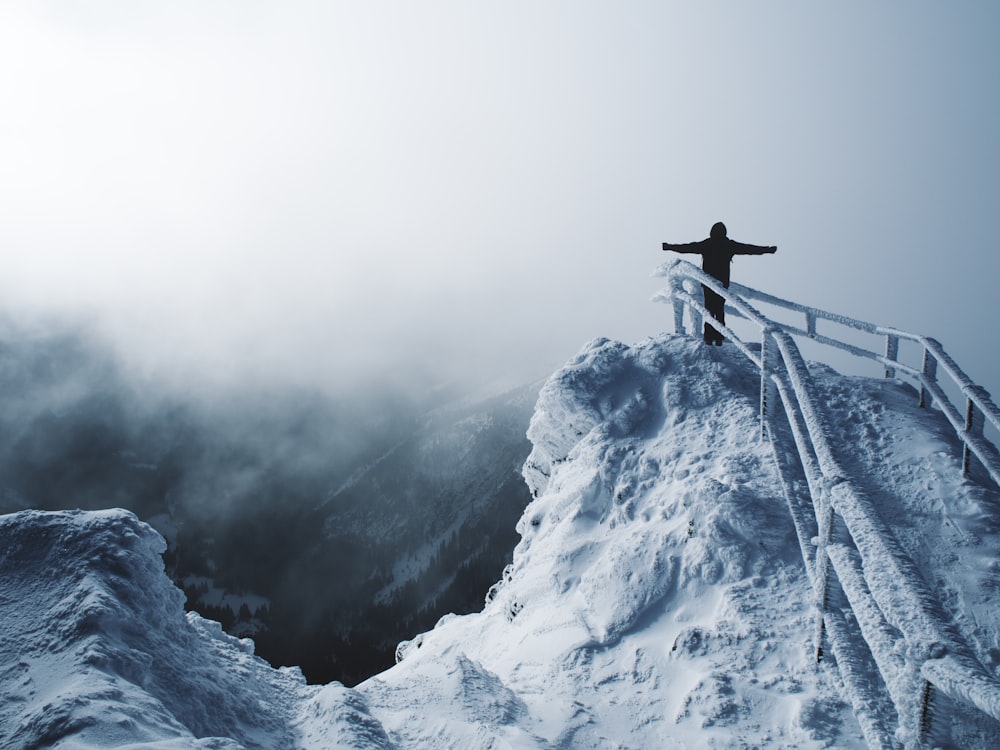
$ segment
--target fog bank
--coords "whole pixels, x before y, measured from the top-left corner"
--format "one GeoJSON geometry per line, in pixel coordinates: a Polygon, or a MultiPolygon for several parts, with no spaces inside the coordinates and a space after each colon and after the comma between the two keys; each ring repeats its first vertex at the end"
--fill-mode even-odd
{"type": "Polygon", "coordinates": [[[993,4],[967,4],[957,9],[931,3],[819,8],[781,1],[766,8],[711,3],[692,8],[656,2],[471,5],[455,2],[282,3],[49,2],[6,2],[0,10],[0,90],[6,113],[0,124],[0,306],[19,314],[54,313],[91,321],[135,370],[184,384],[287,383],[344,392],[374,380],[429,384],[455,380],[525,382],[546,375],[595,335],[632,342],[670,327],[667,311],[648,304],[661,242],[700,240],[720,218],[736,239],[780,247],[777,257],[737,262],[733,277],[784,297],[940,338],[975,379],[997,392],[997,333],[968,325],[968,316],[987,321],[997,268],[989,219],[995,214],[1000,95],[990,81],[1000,62],[994,38],[1000,12],[993,4]]]}

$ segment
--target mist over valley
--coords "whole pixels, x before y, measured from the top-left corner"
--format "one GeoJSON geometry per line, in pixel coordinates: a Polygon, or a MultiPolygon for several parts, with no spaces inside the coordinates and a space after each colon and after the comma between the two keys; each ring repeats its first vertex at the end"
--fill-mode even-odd
{"type": "Polygon", "coordinates": [[[276,665],[300,666],[309,681],[353,684],[391,665],[397,643],[433,626],[444,613],[478,611],[491,584],[500,577],[518,539],[514,527],[530,497],[519,471],[530,449],[525,433],[540,383],[483,396],[458,383],[406,390],[381,383],[346,393],[274,383],[211,392],[166,385],[127,368],[112,346],[86,325],[61,322],[30,326],[7,318],[0,329],[0,514],[30,508],[49,510],[127,507],[167,538],[166,564],[169,575],[187,596],[187,607],[222,623],[231,634],[253,637],[257,653],[276,665]]]}

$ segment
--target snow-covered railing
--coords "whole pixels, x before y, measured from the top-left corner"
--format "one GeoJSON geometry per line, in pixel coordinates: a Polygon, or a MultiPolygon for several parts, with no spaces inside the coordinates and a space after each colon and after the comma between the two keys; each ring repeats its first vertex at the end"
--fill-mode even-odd
{"type": "Polygon", "coordinates": [[[922,406],[933,402],[944,412],[965,444],[964,468],[967,472],[969,452],[975,454],[999,484],[1000,472],[995,448],[983,435],[983,417],[1000,427],[1000,413],[986,392],[974,385],[935,340],[870,324],[796,304],[735,284],[728,289],[687,261],[677,260],[663,265],[657,273],[670,279],[670,287],[653,299],[673,303],[675,331],[685,333],[684,314],[687,309],[697,333],[704,321],[721,332],[760,369],[762,430],[777,418],[776,399],[780,398],[809,489],[812,515],[789,496],[789,506],[818,605],[817,659],[821,658],[824,636],[829,639],[866,740],[873,747],[921,747],[933,734],[932,702],[935,690],[977,708],[1000,722],[1000,683],[976,660],[972,650],[950,626],[921,577],[869,500],[841,467],[826,436],[822,414],[812,398],[811,376],[792,336],[799,336],[883,363],[888,377],[900,371],[920,384],[922,406]],[[759,345],[745,343],[730,327],[717,323],[704,307],[698,287],[704,285],[724,297],[735,314],[754,323],[761,333],[759,345]],[[885,352],[881,354],[816,332],[817,320],[825,320],[886,338],[885,352]],[[887,699],[870,687],[851,633],[856,626],[884,683],[887,699]],[[756,299],[806,316],[803,328],[771,320],[746,300],[756,299]],[[968,399],[964,422],[936,380],[940,365],[968,399]],[[915,341],[925,348],[920,371],[897,360],[899,340],[915,341]],[[850,622],[840,607],[828,606],[833,594],[844,597],[855,622],[850,622]],[[842,523],[847,535],[833,533],[836,523],[842,523]]]}
{"type": "MultiPolygon", "coordinates": [[[[963,473],[969,473],[973,454],[979,460],[994,482],[1000,485],[1000,452],[983,434],[987,421],[1000,433],[1000,408],[992,401],[988,392],[973,382],[935,339],[889,327],[885,327],[799,304],[733,282],[723,293],[737,317],[746,318],[746,313],[732,299],[760,301],[804,316],[802,327],[762,317],[769,327],[882,364],[887,378],[901,376],[916,384],[919,391],[919,406],[935,405],[940,409],[963,442],[963,473]],[[817,322],[821,320],[856,331],[884,338],[884,352],[873,351],[817,331],[817,322]],[[919,368],[908,365],[898,360],[900,341],[912,341],[922,349],[922,362],[919,368]],[[964,404],[956,405],[941,386],[941,376],[945,375],[963,396],[964,404]]],[[[685,290],[690,293],[695,292],[695,283],[716,282],[690,263],[679,259],[661,266],[657,274],[691,281],[692,288],[685,290]],[[699,274],[695,277],[687,274],[688,269],[699,274]]],[[[668,291],[659,298],[674,302],[675,331],[684,331],[683,311],[686,306],[695,318],[694,327],[699,329],[704,318],[715,328],[715,322],[699,302],[696,306],[689,305],[668,291]]]]}
{"type": "Polygon", "coordinates": [[[912,381],[920,389],[919,406],[937,405],[963,441],[963,473],[968,473],[972,454],[977,457],[995,482],[1000,486],[1000,457],[996,448],[984,436],[985,421],[989,421],[995,429],[1000,430],[1000,410],[985,390],[974,383],[935,339],[888,327],[884,327],[791,302],[733,282],[729,289],[741,298],[757,300],[804,315],[804,328],[772,321],[775,327],[794,335],[805,336],[820,344],[830,346],[860,357],[876,361],[884,365],[886,377],[901,375],[912,381]],[[817,320],[825,320],[847,328],[885,338],[885,350],[880,354],[817,332],[817,320]],[[923,349],[922,364],[919,369],[903,364],[898,358],[900,341],[912,341],[923,349]],[[943,372],[964,396],[964,410],[955,405],[942,388],[939,379],[943,372]]]}

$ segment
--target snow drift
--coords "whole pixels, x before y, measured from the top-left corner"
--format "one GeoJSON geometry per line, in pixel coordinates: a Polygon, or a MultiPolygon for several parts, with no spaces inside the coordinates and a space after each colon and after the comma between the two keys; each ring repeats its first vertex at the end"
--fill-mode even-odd
{"type": "MultiPolygon", "coordinates": [[[[432,630],[400,645],[398,665],[354,688],[306,686],[295,670],[274,670],[252,655],[252,643],[227,636],[197,615],[184,616],[180,595],[162,573],[160,537],[126,512],[44,514],[26,512],[0,518],[0,626],[2,633],[0,740],[5,746],[296,747],[503,748],[865,747],[834,661],[814,662],[814,601],[786,503],[775,454],[791,448],[760,439],[757,370],[731,347],[711,348],[684,336],[660,336],[632,346],[601,339],[590,343],[542,388],[528,433],[534,447],[523,472],[534,497],[517,526],[522,540],[479,614],[446,617],[432,630]]],[[[897,381],[847,378],[818,366],[813,372],[840,446],[930,587],[995,675],[999,660],[997,494],[960,478],[960,452],[935,412],[906,407],[911,391],[897,381]]],[[[968,749],[993,747],[1000,737],[993,722],[971,722],[958,712],[951,737],[968,749]]]]}
{"type": "MultiPolygon", "coordinates": [[[[149,744],[158,748],[298,747],[296,721],[302,702],[314,692],[295,669],[276,670],[254,655],[252,642],[227,636],[218,624],[183,611],[183,594],[166,578],[161,557],[166,545],[157,533],[125,510],[98,512],[24,512],[0,517],[0,743],[5,748],[99,748],[149,744]]],[[[357,699],[340,705],[346,735],[382,736],[357,699]]]]}

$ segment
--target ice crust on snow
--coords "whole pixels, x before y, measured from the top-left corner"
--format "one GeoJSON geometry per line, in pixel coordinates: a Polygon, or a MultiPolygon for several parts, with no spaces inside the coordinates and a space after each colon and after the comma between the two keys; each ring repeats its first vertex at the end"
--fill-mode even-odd
{"type": "MultiPolygon", "coordinates": [[[[124,510],[93,513],[19,513],[0,518],[0,742],[4,747],[311,748],[599,748],[866,747],[834,661],[814,662],[815,599],[786,502],[778,458],[795,447],[763,440],[759,422],[759,373],[731,347],[710,348],[689,337],[664,335],[631,346],[595,339],[542,387],[528,434],[534,447],[523,472],[534,497],[517,525],[522,540],[480,614],[443,617],[435,629],[399,646],[400,663],[354,688],[306,686],[297,670],[275,670],[253,655],[252,642],[225,635],[218,625],[182,611],[183,597],[162,572],[163,539],[124,510]]],[[[810,374],[838,460],[871,500],[874,510],[982,664],[996,677],[1000,669],[998,494],[960,476],[961,453],[941,414],[916,407],[915,393],[897,381],[847,378],[815,365],[810,374]]],[[[969,750],[997,746],[996,724],[945,703],[949,740],[969,750]]]]}

